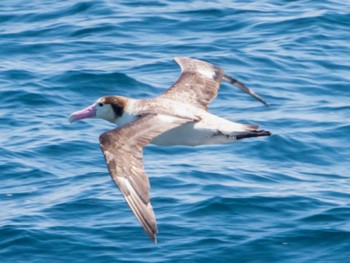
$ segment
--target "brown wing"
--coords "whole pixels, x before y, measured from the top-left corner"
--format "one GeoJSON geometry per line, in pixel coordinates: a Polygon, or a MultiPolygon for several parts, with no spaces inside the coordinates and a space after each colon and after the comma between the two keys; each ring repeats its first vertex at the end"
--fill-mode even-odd
{"type": "Polygon", "coordinates": [[[180,66],[182,73],[179,78],[170,88],[160,95],[160,97],[185,102],[204,109],[207,110],[208,105],[217,95],[220,84],[224,76],[224,72],[222,68],[210,64],[206,62],[190,58],[182,57],[176,57],[175,60],[180,66]]]}
{"type": "Polygon", "coordinates": [[[143,147],[149,143],[153,138],[168,130],[190,121],[187,119],[182,119],[175,117],[163,115],[146,115],[131,123],[104,133],[100,137],[100,145],[103,153],[111,176],[119,188],[131,209],[151,239],[156,243],[156,239],[157,229],[156,220],[152,206],[150,202],[149,193],[150,186],[148,177],[145,173],[142,160],[143,152],[143,147]]]}
{"type": "Polygon", "coordinates": [[[182,57],[176,57],[175,60],[179,65],[181,67],[182,73],[177,81],[167,90],[163,93],[160,97],[189,103],[193,105],[207,110],[208,105],[217,95],[221,81],[224,80],[232,84],[262,103],[266,106],[269,106],[263,99],[252,90],[248,88],[241,82],[228,75],[224,74],[224,70],[221,68],[213,65],[206,62],[190,58],[182,57]]]}

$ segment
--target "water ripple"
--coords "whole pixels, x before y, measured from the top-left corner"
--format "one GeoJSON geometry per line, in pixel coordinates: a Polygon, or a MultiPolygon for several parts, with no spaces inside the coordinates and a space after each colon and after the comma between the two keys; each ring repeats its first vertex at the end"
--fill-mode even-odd
{"type": "Polygon", "coordinates": [[[336,0],[318,1],[311,0],[295,1],[268,0],[237,3],[230,1],[106,1],[30,1],[2,1],[0,8],[0,92],[1,98],[0,123],[0,203],[0,262],[67,262],[347,262],[349,258],[349,160],[349,86],[350,74],[348,30],[350,24],[348,3],[336,0]],[[115,126],[98,120],[85,121],[70,125],[67,120],[70,113],[89,105],[102,96],[114,94],[139,98],[155,96],[171,85],[181,73],[179,67],[170,59],[174,56],[189,56],[207,60],[223,67],[227,73],[243,81],[269,102],[270,108],[263,107],[244,94],[226,84],[222,85],[218,97],[210,106],[210,111],[220,116],[244,123],[258,124],[273,133],[271,137],[229,145],[190,147],[147,147],[144,152],[144,164],[152,186],[150,194],[159,226],[158,245],[152,244],[134,217],[108,173],[98,142],[98,135],[115,126]]]}

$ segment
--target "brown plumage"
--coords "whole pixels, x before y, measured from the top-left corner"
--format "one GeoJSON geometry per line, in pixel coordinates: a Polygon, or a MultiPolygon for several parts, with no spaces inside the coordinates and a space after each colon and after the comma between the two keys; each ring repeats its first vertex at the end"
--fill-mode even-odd
{"type": "Polygon", "coordinates": [[[169,98],[173,100],[176,100],[190,104],[206,110],[208,105],[217,95],[220,84],[224,76],[224,72],[222,68],[213,65],[206,62],[194,59],[182,57],[178,57],[174,59],[180,66],[182,73],[179,78],[170,88],[160,95],[160,98],[169,98]]]}
{"type": "Polygon", "coordinates": [[[149,192],[150,186],[148,177],[145,173],[142,159],[143,153],[143,147],[147,145],[152,139],[163,132],[176,127],[189,121],[190,120],[181,119],[174,117],[153,114],[149,114],[131,123],[107,132],[100,136],[100,143],[110,174],[124,196],[126,201],[134,213],[138,220],[152,240],[156,242],[157,227],[154,212],[149,197],[149,192]]]}

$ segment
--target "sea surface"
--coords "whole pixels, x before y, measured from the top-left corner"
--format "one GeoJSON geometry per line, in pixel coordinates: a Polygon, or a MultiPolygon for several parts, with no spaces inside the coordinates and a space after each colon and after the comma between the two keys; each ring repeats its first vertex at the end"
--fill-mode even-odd
{"type": "Polygon", "coordinates": [[[43,0],[1,0],[0,7],[0,263],[93,262],[245,262],[251,263],[350,262],[350,9],[350,1],[335,0],[191,1],[76,0],[72,1],[43,0]],[[170,86],[179,77],[180,69],[173,60],[175,56],[195,57],[222,66],[228,74],[242,81],[265,99],[271,106],[266,107],[234,87],[223,82],[218,96],[208,108],[211,112],[225,118],[243,123],[259,124],[261,128],[273,132],[271,137],[248,139],[235,144],[192,147],[170,147],[148,146],[144,152],[145,168],[152,186],[150,194],[159,227],[158,244],[152,243],[137,221],[110,177],[98,141],[98,135],[116,126],[105,121],[93,119],[70,124],[68,120],[70,113],[83,108],[105,95],[120,95],[138,98],[155,97],[170,86]]]}

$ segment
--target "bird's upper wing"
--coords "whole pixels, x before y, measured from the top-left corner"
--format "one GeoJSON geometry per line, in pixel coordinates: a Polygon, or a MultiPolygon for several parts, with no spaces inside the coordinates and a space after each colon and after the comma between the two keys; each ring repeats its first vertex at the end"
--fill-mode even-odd
{"type": "Polygon", "coordinates": [[[182,73],[177,81],[168,89],[164,93],[160,95],[160,97],[188,103],[206,110],[209,103],[216,97],[222,80],[226,81],[237,87],[257,100],[261,102],[266,106],[269,106],[263,99],[252,90],[248,88],[241,82],[225,74],[223,69],[203,61],[184,57],[176,57],[175,60],[180,66],[182,73]]]}
{"type": "Polygon", "coordinates": [[[143,154],[143,147],[149,143],[153,138],[168,130],[193,120],[187,119],[183,119],[176,117],[166,115],[148,114],[131,123],[125,125],[102,134],[100,137],[100,145],[103,153],[111,176],[119,188],[131,209],[151,239],[156,242],[157,227],[156,220],[152,206],[150,202],[149,193],[150,186],[148,177],[145,173],[142,160],[143,154]]]}
{"type": "Polygon", "coordinates": [[[217,95],[220,84],[224,76],[224,72],[222,68],[213,65],[206,62],[190,58],[182,57],[176,57],[175,60],[181,68],[182,73],[177,81],[167,90],[159,96],[161,97],[188,103],[206,110],[208,105],[217,95]]]}

